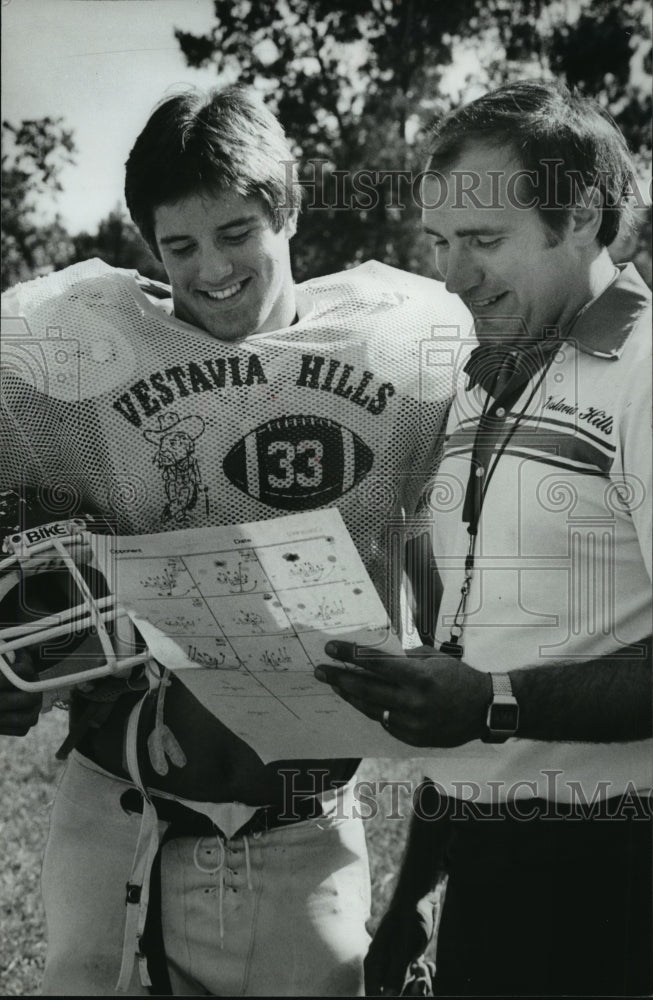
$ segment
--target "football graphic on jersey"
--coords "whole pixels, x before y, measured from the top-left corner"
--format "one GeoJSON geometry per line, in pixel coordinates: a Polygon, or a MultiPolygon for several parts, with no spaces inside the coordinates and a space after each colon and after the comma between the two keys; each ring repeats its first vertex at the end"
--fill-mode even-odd
{"type": "Polygon", "coordinates": [[[223,469],[230,482],[247,495],[275,508],[292,511],[312,509],[332,503],[358,484],[372,468],[374,454],[359,436],[333,420],[309,415],[293,415],[274,419],[255,428],[234,444],[224,459],[223,469]]]}

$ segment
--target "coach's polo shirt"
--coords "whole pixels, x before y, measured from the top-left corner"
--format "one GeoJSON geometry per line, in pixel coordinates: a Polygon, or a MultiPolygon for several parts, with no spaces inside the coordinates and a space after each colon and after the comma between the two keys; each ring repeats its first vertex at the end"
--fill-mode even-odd
{"type": "MultiPolygon", "coordinates": [[[[475,569],[467,602],[463,637],[464,661],[479,670],[499,672],[520,668],[545,669],[551,663],[596,659],[651,634],[651,346],[650,293],[632,265],[627,265],[605,292],[583,309],[547,367],[534,376],[506,415],[503,430],[483,474],[487,484],[475,552],[475,569]]],[[[429,774],[455,796],[488,799],[540,795],[566,801],[579,796],[604,798],[653,787],[653,740],[611,744],[553,743],[515,738],[497,746],[474,742],[460,749],[438,751],[429,774]]],[[[476,425],[488,395],[477,385],[458,394],[449,417],[445,453],[431,497],[433,548],[445,589],[438,622],[437,640],[445,641],[459,600],[469,536],[461,516],[476,425]]]]}

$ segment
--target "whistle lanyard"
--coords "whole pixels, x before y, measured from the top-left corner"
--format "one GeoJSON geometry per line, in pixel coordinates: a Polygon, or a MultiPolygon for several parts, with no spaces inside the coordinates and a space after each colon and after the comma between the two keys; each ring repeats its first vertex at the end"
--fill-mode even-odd
{"type": "MultiPolygon", "coordinates": [[[[542,370],[512,426],[497,449],[496,447],[511,406],[518,398],[532,376],[532,371],[525,376],[522,372],[513,377],[492,402],[490,392],[487,396],[475,435],[463,508],[462,519],[467,522],[469,541],[464,567],[464,578],[460,591],[460,598],[450,630],[450,637],[440,645],[440,651],[457,659],[462,659],[463,647],[460,641],[463,635],[465,609],[473,578],[475,566],[475,550],[481,513],[488,487],[497,465],[542,383],[553,359],[555,345],[547,345],[551,350],[541,354],[542,370]]],[[[501,375],[498,371],[495,386],[501,375]]]]}

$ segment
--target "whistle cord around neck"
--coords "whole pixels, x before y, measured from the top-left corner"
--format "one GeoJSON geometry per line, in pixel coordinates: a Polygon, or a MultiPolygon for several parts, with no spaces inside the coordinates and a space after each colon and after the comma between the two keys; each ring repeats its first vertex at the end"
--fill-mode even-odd
{"type": "MultiPolygon", "coordinates": [[[[463,520],[468,516],[469,545],[464,565],[465,575],[460,591],[461,595],[450,630],[450,637],[440,645],[440,651],[457,659],[462,659],[463,649],[460,643],[464,627],[463,621],[467,599],[470,591],[475,565],[475,549],[479,522],[484,502],[490,482],[498,463],[523,419],[535,395],[540,387],[553,360],[553,352],[549,357],[544,359],[543,368],[535,384],[498,449],[494,451],[496,440],[491,442],[488,459],[489,468],[485,469],[478,459],[480,448],[479,442],[490,418],[494,419],[495,414],[514,388],[509,384],[491,404],[491,394],[487,394],[473,444],[469,475],[463,510],[463,520]],[[482,475],[484,483],[479,483],[482,475]]],[[[507,416],[509,406],[505,405],[505,412],[507,416]]],[[[495,433],[500,433],[500,427],[495,433]]]]}

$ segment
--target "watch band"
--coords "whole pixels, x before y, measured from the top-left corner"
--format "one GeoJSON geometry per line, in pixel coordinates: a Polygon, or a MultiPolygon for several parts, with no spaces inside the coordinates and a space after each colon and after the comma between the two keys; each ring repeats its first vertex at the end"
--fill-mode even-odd
{"type": "Polygon", "coordinates": [[[492,673],[491,676],[493,691],[493,697],[504,696],[514,698],[510,677],[508,673],[492,673]]]}
{"type": "Polygon", "coordinates": [[[486,723],[487,729],[482,741],[490,743],[497,743],[504,742],[509,738],[515,736],[519,725],[519,707],[513,692],[509,675],[505,673],[491,673],[493,693],[492,700],[488,708],[486,723]]]}

